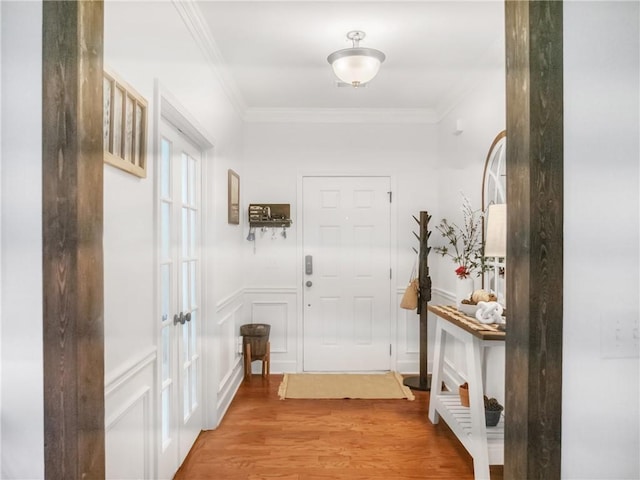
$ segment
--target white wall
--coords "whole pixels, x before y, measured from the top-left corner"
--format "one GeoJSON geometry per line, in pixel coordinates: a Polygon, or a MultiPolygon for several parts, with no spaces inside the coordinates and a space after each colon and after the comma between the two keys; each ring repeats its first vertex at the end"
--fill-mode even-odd
{"type": "MultiPolygon", "coordinates": [[[[434,227],[444,218],[463,226],[461,207],[464,194],[470,201],[473,209],[481,209],[482,177],[488,151],[496,135],[505,129],[506,120],[505,85],[505,72],[503,64],[500,68],[485,71],[483,76],[477,78],[477,84],[444,117],[438,125],[438,209],[434,214],[430,227],[433,232],[431,238],[431,245],[445,245],[444,239],[434,227]],[[455,131],[462,126],[461,134],[455,131]]],[[[433,304],[455,304],[456,276],[454,271],[457,267],[449,257],[443,257],[432,251],[429,261],[432,266],[433,290],[433,304]]],[[[504,349],[492,348],[487,351],[487,375],[485,389],[486,393],[504,403],[504,349]]],[[[464,376],[467,370],[463,346],[454,341],[447,349],[446,359],[449,366],[464,376]]],[[[430,352],[433,352],[436,317],[430,313],[429,326],[430,352]]],[[[474,277],[475,288],[481,288],[481,279],[474,277]]]]}
{"type": "Polygon", "coordinates": [[[639,306],[639,130],[640,86],[639,69],[640,11],[638,2],[564,2],[564,106],[565,182],[563,382],[562,477],[568,479],[640,479],[639,363],[637,345],[639,306]],[[636,345],[635,358],[612,358],[607,346],[615,331],[617,322],[630,325],[620,333],[627,341],[631,336],[631,326],[635,325],[636,345]]]}
{"type": "Polygon", "coordinates": [[[2,60],[2,137],[1,164],[2,171],[1,200],[1,312],[2,329],[1,362],[1,435],[2,451],[0,477],[4,479],[20,478],[27,479],[42,478],[44,474],[44,452],[42,327],[41,158],[41,98],[42,84],[41,77],[42,49],[41,42],[42,2],[14,2],[2,1],[0,5],[1,12],[2,60]]]}
{"type": "Polygon", "coordinates": [[[158,393],[156,381],[158,330],[156,279],[156,227],[154,119],[159,108],[154,102],[154,86],[157,79],[163,93],[179,106],[214,147],[207,155],[203,171],[204,230],[203,267],[206,289],[201,293],[207,315],[204,319],[203,362],[205,426],[215,427],[241,379],[239,356],[234,349],[237,332],[229,328],[243,299],[236,293],[242,289],[244,278],[239,267],[242,254],[242,227],[227,225],[227,169],[232,168],[242,175],[242,121],[221,84],[215,66],[209,61],[197,31],[188,27],[183,16],[185,12],[171,2],[105,2],[104,63],[148,100],[148,167],[146,179],[140,179],[110,166],[105,166],[104,192],[105,322],[105,354],[107,441],[107,475],[111,478],[154,478],[153,446],[153,439],[158,393]],[[122,449],[122,443],[127,437],[131,443],[127,449],[122,449]],[[126,451],[139,452],[127,459],[126,451]]]}
{"type": "MultiPolygon", "coordinates": [[[[245,172],[242,183],[246,193],[243,199],[244,225],[245,237],[248,232],[246,209],[250,203],[290,203],[294,223],[286,239],[271,240],[271,231],[263,236],[257,231],[254,254],[252,242],[244,241],[246,265],[246,285],[252,296],[246,302],[271,300],[295,305],[298,300],[300,281],[296,247],[300,233],[301,219],[297,218],[299,178],[304,174],[382,174],[391,176],[394,182],[394,205],[396,221],[391,227],[397,231],[397,240],[393,248],[398,257],[397,265],[393,265],[397,290],[403,291],[409,277],[414,256],[411,247],[417,247],[417,241],[411,232],[419,230],[411,215],[418,215],[420,210],[431,210],[436,207],[437,199],[436,154],[436,128],[433,124],[327,123],[248,123],[245,129],[245,172]]],[[[287,317],[288,327],[286,334],[276,326],[272,326],[272,338],[285,337],[278,340],[283,346],[272,355],[273,371],[293,371],[301,366],[301,360],[295,346],[300,337],[301,311],[295,318],[287,317]]],[[[403,362],[402,367],[414,372],[418,370],[417,353],[418,318],[410,313],[393,319],[407,324],[408,333],[403,326],[399,331],[402,336],[398,360],[403,362]]],[[[247,308],[245,321],[251,321],[251,311],[247,308]]]]}
{"type": "Polygon", "coordinates": [[[217,288],[214,300],[227,296],[242,286],[243,279],[232,260],[241,253],[237,241],[242,235],[241,229],[226,224],[227,167],[241,171],[241,120],[225,95],[214,72],[200,51],[173,5],[168,2],[107,2],[105,8],[105,63],[141,93],[150,102],[148,151],[149,157],[147,178],[142,180],[105,165],[105,286],[106,292],[105,333],[109,347],[106,353],[107,370],[112,369],[147,342],[155,343],[154,321],[151,306],[154,302],[154,245],[155,240],[154,203],[155,162],[153,156],[154,79],[158,78],[162,85],[204,129],[214,144],[214,155],[207,165],[210,178],[205,179],[206,193],[213,211],[206,212],[215,220],[212,231],[217,235],[208,242],[216,245],[218,265],[212,283],[217,288]]]}
{"type": "MultiPolygon", "coordinates": [[[[298,177],[304,174],[384,174],[395,178],[394,202],[397,208],[398,249],[401,257],[396,284],[403,287],[411,270],[411,246],[417,246],[411,232],[417,225],[410,215],[418,215],[419,209],[432,210],[437,199],[436,156],[436,127],[429,124],[404,124],[270,123],[248,123],[245,129],[245,193],[243,209],[250,203],[290,203],[293,217],[297,212],[296,198],[298,177]]],[[[286,242],[273,242],[258,235],[255,256],[249,241],[244,244],[250,274],[246,280],[248,287],[270,284],[295,286],[296,275],[295,250],[289,246],[285,251],[280,251],[281,244],[296,245],[296,234],[301,221],[294,217],[294,223],[286,242]]],[[[245,234],[249,228],[245,220],[245,234]]]]}
{"type": "MultiPolygon", "coordinates": [[[[435,213],[432,222],[434,228],[443,218],[463,225],[461,207],[463,194],[469,199],[474,209],[482,209],[481,201],[483,172],[488,151],[496,135],[506,128],[505,77],[504,64],[502,67],[485,73],[473,90],[469,91],[460,101],[440,122],[438,126],[439,187],[438,196],[440,209],[435,213]],[[458,120],[462,126],[462,133],[455,134],[458,120]]],[[[434,252],[429,259],[435,268],[434,286],[447,292],[454,293],[456,276],[454,271],[457,267],[449,257],[442,257],[434,252]]],[[[444,245],[444,238],[435,230],[431,237],[433,245],[444,245]]],[[[476,289],[481,287],[480,278],[475,278],[476,289]]]]}

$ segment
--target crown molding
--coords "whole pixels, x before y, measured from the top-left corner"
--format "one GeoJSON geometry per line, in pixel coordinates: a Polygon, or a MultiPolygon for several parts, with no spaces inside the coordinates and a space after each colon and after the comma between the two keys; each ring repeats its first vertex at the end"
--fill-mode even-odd
{"type": "Polygon", "coordinates": [[[438,119],[436,112],[432,109],[410,108],[403,109],[395,108],[290,108],[285,109],[277,108],[250,108],[245,111],[244,120],[249,123],[354,123],[377,124],[436,124],[438,119]]]}
{"type": "MultiPolygon", "coordinates": [[[[215,41],[208,25],[196,0],[172,0],[173,4],[196,43],[203,53],[213,72],[218,78],[221,87],[239,116],[247,123],[327,123],[404,124],[437,124],[459,104],[480,82],[486,72],[475,72],[453,87],[434,108],[249,108],[239,88],[237,83],[215,41]]],[[[488,61],[495,60],[490,52],[486,56],[488,61]]],[[[412,0],[418,3],[425,0],[412,0]]]]}
{"type": "Polygon", "coordinates": [[[218,47],[213,37],[206,21],[197,3],[193,0],[171,0],[174,6],[178,12],[188,30],[203,53],[214,73],[218,78],[221,86],[223,90],[238,114],[242,117],[247,109],[247,106],[243,96],[238,87],[234,77],[226,66],[227,64],[218,47]]]}

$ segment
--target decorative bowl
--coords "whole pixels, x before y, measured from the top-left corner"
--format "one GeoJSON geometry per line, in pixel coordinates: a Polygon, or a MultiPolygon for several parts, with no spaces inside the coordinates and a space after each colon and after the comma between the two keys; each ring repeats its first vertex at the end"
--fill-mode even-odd
{"type": "Polygon", "coordinates": [[[457,307],[459,311],[475,319],[475,315],[478,309],[478,305],[464,304],[459,304],[457,307]]]}

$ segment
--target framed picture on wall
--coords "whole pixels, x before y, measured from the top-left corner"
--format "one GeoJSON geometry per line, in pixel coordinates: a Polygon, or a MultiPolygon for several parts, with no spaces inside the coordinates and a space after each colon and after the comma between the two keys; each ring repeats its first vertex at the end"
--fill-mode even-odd
{"type": "Polygon", "coordinates": [[[239,205],[240,181],[237,173],[230,169],[228,171],[228,224],[240,224],[239,205]]]}
{"type": "Polygon", "coordinates": [[[146,178],[147,101],[129,85],[114,73],[105,68],[103,75],[103,130],[104,162],[115,167],[141,178],[146,178]]]}

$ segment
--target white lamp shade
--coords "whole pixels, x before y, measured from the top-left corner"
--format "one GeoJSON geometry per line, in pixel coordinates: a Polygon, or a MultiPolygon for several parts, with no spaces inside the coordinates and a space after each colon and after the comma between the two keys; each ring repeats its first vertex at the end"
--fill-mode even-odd
{"type": "Polygon", "coordinates": [[[507,222],[507,213],[506,204],[493,204],[488,207],[487,216],[487,224],[484,257],[506,257],[507,222]]]}
{"type": "Polygon", "coordinates": [[[329,63],[331,63],[334,72],[337,77],[344,82],[355,86],[366,83],[373,79],[377,74],[380,68],[381,63],[385,60],[385,55],[378,50],[365,48],[351,48],[337,51],[331,54],[328,58],[329,63]]]}

